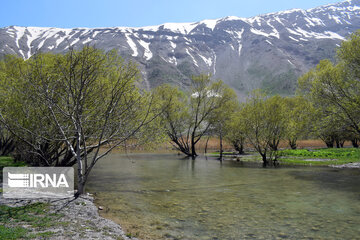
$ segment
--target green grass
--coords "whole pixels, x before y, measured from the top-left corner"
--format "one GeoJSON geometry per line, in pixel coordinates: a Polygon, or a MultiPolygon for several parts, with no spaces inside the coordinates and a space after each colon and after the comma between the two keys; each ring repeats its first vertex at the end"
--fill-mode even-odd
{"type": "Polygon", "coordinates": [[[324,149],[314,149],[316,150],[298,149],[295,150],[289,149],[279,151],[279,154],[282,158],[279,159],[280,162],[292,164],[313,165],[337,165],[355,162],[360,162],[360,149],[354,148],[328,148],[324,149]],[[307,159],[315,159],[318,161],[307,161],[307,159]]]}
{"type": "Polygon", "coordinates": [[[0,226],[0,239],[6,239],[10,240],[15,239],[26,239],[28,235],[29,231],[29,230],[22,227],[8,227],[1,225],[0,226]]]}
{"type": "Polygon", "coordinates": [[[26,166],[26,163],[19,161],[18,162],[14,162],[14,159],[12,157],[6,156],[0,156],[0,167],[1,171],[4,167],[13,167],[26,166]]]}
{"type": "MultiPolygon", "coordinates": [[[[0,182],[2,182],[2,171],[4,167],[19,167],[26,166],[26,163],[24,162],[19,161],[15,162],[13,158],[8,156],[0,156],[0,182]]],[[[0,190],[1,192],[2,190],[2,189],[0,190]]]]}
{"type": "MultiPolygon", "coordinates": [[[[211,156],[220,156],[220,152],[218,151],[209,153],[207,153],[211,156]]],[[[234,152],[223,152],[223,155],[233,155],[237,153],[234,152]]]]}
{"type": "MultiPolygon", "coordinates": [[[[356,148],[325,148],[323,149],[314,149],[310,150],[306,149],[295,149],[297,150],[287,149],[278,151],[279,158],[279,162],[283,164],[298,165],[314,165],[318,166],[337,165],[356,162],[360,162],[360,149],[356,148]]],[[[261,161],[260,155],[256,154],[252,157],[252,155],[240,157],[242,161],[251,161],[249,162],[257,161],[261,161]]],[[[219,156],[219,152],[213,152],[208,154],[210,156],[219,156]]],[[[228,152],[224,152],[224,156],[228,155],[232,155],[235,153],[228,152]]]]}
{"type": "Polygon", "coordinates": [[[45,231],[45,230],[50,228],[59,224],[58,219],[64,215],[61,214],[49,213],[49,204],[43,203],[36,203],[20,207],[11,207],[4,205],[0,205],[0,223],[2,227],[0,230],[0,239],[14,239],[23,238],[27,239],[38,238],[46,238],[52,236],[54,233],[50,231],[45,231]],[[37,231],[43,231],[44,232],[32,233],[28,228],[20,227],[23,225],[29,225],[30,229],[34,229],[37,231]]]}
{"type": "MultiPolygon", "coordinates": [[[[0,205],[0,239],[47,239],[55,234],[53,232],[47,230],[58,225],[66,225],[70,222],[62,222],[56,221],[63,216],[63,214],[49,213],[49,204],[43,203],[35,203],[20,207],[11,207],[4,205],[0,205]],[[23,227],[25,224],[27,227],[23,227]]],[[[0,156],[0,181],[2,181],[2,169],[5,167],[22,167],[27,165],[23,162],[14,162],[13,157],[4,156],[0,156]]]]}

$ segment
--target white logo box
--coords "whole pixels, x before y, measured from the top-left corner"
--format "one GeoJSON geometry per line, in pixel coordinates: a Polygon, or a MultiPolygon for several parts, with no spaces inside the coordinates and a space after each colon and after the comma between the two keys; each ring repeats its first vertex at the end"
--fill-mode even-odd
{"type": "Polygon", "coordinates": [[[74,196],[74,169],[71,167],[5,167],[3,170],[3,198],[20,199],[49,198],[68,198],[74,196]]]}

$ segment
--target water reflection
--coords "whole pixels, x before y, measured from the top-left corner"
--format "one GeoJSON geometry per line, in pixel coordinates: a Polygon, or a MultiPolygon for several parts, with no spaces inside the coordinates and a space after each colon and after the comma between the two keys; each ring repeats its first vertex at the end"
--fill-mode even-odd
{"type": "Polygon", "coordinates": [[[144,239],[274,239],[278,238],[295,239],[311,238],[338,239],[355,239],[359,236],[360,192],[360,175],[358,170],[335,170],[328,168],[300,167],[261,168],[261,163],[257,164],[232,161],[219,162],[215,159],[196,158],[196,160],[184,159],[180,156],[165,154],[138,154],[128,157],[118,154],[112,154],[97,165],[89,179],[88,190],[97,193],[97,200],[99,204],[106,207],[105,216],[113,219],[121,224],[132,234],[144,239]]]}

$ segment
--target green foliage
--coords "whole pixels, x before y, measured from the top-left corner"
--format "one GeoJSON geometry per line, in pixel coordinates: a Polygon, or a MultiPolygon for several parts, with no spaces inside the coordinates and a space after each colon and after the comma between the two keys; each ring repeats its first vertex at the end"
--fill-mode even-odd
{"type": "MultiPolygon", "coordinates": [[[[186,126],[190,124],[189,119],[190,119],[189,110],[185,93],[178,89],[170,85],[165,84],[161,86],[154,90],[155,94],[159,99],[159,102],[163,109],[162,120],[162,130],[168,134],[175,133],[181,133],[186,131],[186,126]]],[[[175,137],[180,137],[179,135],[175,137]]]]}
{"type": "Polygon", "coordinates": [[[302,76],[299,81],[300,92],[308,96],[316,110],[315,115],[317,119],[314,130],[329,146],[335,141],[339,142],[344,141],[344,137],[352,134],[351,138],[358,138],[360,135],[360,54],[360,31],[352,34],[348,40],[342,43],[338,51],[338,62],[335,66],[330,60],[323,60],[312,70],[302,76]],[[354,136],[355,131],[357,136],[354,136]]]}
{"type": "Polygon", "coordinates": [[[137,66],[130,61],[126,62],[114,51],[106,52],[87,46],[78,52],[71,48],[66,55],[56,54],[38,54],[27,60],[13,57],[9,57],[0,64],[0,120],[12,134],[19,138],[24,146],[18,147],[20,157],[33,165],[48,166],[78,166],[78,193],[82,194],[87,177],[97,161],[118,146],[131,144],[137,140],[143,144],[149,137],[153,138],[156,132],[145,131],[141,128],[151,123],[157,116],[159,109],[152,94],[139,89],[137,85],[140,75],[137,66]],[[100,147],[107,145],[105,152],[100,152],[100,147]]]}
{"type": "Polygon", "coordinates": [[[236,96],[234,92],[221,81],[211,81],[209,75],[192,76],[191,86],[188,92],[183,92],[176,88],[168,85],[161,86],[154,91],[159,98],[162,105],[162,123],[164,130],[171,140],[175,148],[187,155],[192,157],[197,156],[195,147],[201,138],[213,128],[217,130],[228,116],[227,108],[231,108],[236,101],[236,96]]]}
{"type": "Polygon", "coordinates": [[[16,144],[15,138],[11,134],[1,122],[0,120],[0,156],[7,156],[14,152],[16,144]]]}
{"type": "Polygon", "coordinates": [[[284,114],[284,110],[285,106],[283,98],[279,96],[275,96],[267,98],[264,94],[258,91],[254,91],[242,108],[239,114],[243,123],[246,139],[255,150],[261,155],[264,162],[266,164],[268,158],[276,160],[277,156],[276,154],[279,143],[284,137],[286,129],[286,120],[284,114]]]}
{"type": "Polygon", "coordinates": [[[80,51],[69,51],[66,55],[56,54],[38,54],[26,61],[19,58],[9,57],[1,64],[1,79],[0,94],[1,117],[6,127],[25,143],[20,149],[26,150],[23,154],[30,163],[36,165],[73,165],[75,152],[70,149],[76,149],[78,143],[82,145],[80,154],[84,155],[88,151],[93,151],[93,148],[86,149],[90,144],[99,143],[100,145],[123,141],[129,137],[136,138],[136,134],[142,135],[141,140],[146,139],[140,130],[139,126],[145,118],[151,119],[154,115],[148,104],[154,103],[151,94],[139,90],[136,86],[139,76],[139,72],[136,65],[131,62],[126,62],[113,51],[105,53],[100,50],[89,47],[86,47],[80,51]],[[80,141],[76,140],[78,134],[82,135],[80,141]]]}
{"type": "Polygon", "coordinates": [[[284,98],[284,117],[286,120],[286,130],[285,137],[288,141],[291,148],[296,148],[296,141],[300,138],[304,138],[310,133],[311,129],[312,119],[313,121],[314,110],[311,103],[303,97],[299,96],[291,97],[284,98]]]}
{"type": "Polygon", "coordinates": [[[233,146],[238,153],[243,154],[244,150],[246,126],[244,124],[244,120],[243,122],[242,117],[240,109],[238,109],[238,110],[230,114],[229,115],[229,119],[226,120],[225,125],[225,137],[233,146]]]}
{"type": "Polygon", "coordinates": [[[338,51],[337,55],[341,62],[343,62],[348,73],[352,75],[350,77],[359,79],[360,77],[360,30],[358,30],[358,31],[350,35],[350,37],[346,40],[348,41],[343,41],[338,51]]]}

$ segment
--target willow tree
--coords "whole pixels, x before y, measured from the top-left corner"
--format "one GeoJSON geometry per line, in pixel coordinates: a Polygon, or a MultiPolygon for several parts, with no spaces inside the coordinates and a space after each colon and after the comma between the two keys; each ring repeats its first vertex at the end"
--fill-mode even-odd
{"type": "Polygon", "coordinates": [[[245,135],[246,127],[243,120],[242,121],[241,109],[230,114],[230,118],[225,122],[225,137],[232,145],[236,151],[240,154],[244,154],[245,135]]]}
{"type": "Polygon", "coordinates": [[[146,93],[140,91],[136,86],[136,82],[139,78],[139,72],[136,66],[130,62],[126,63],[113,51],[106,53],[90,47],[84,47],[80,52],[72,49],[65,55],[39,54],[26,61],[13,57],[8,57],[2,65],[0,107],[0,115],[2,123],[15,135],[28,146],[29,151],[37,160],[39,165],[52,166],[68,166],[77,165],[78,195],[83,193],[86,181],[92,169],[98,161],[112,150],[140,134],[142,128],[156,117],[156,111],[153,107],[153,97],[146,93]],[[104,151],[100,151],[101,146],[107,146],[104,151]]]}
{"type": "Polygon", "coordinates": [[[347,41],[343,41],[340,47],[339,47],[337,55],[338,63],[334,64],[328,60],[323,60],[313,69],[302,76],[299,80],[299,85],[302,91],[309,96],[316,107],[326,112],[325,115],[332,115],[337,119],[346,125],[351,127],[359,136],[360,132],[360,31],[352,34],[347,41]]]}
{"type": "Polygon", "coordinates": [[[219,159],[222,160],[223,156],[223,140],[227,139],[229,129],[227,124],[231,121],[232,115],[235,112],[239,109],[239,103],[236,94],[234,90],[229,88],[225,88],[222,93],[223,103],[220,107],[214,110],[211,115],[209,120],[212,125],[212,129],[211,133],[219,138],[219,152],[220,154],[219,159]]]}
{"type": "Polygon", "coordinates": [[[249,97],[239,113],[240,119],[245,127],[244,135],[246,136],[246,140],[261,156],[265,166],[269,163],[268,159],[275,161],[277,160],[277,152],[280,141],[284,138],[286,129],[286,120],[284,116],[284,100],[279,96],[267,97],[259,91],[254,91],[249,97]]]}
{"type": "Polygon", "coordinates": [[[284,116],[286,120],[286,129],[285,138],[287,139],[289,146],[293,149],[297,149],[297,141],[299,138],[303,138],[307,136],[311,132],[313,123],[315,112],[312,105],[310,101],[301,96],[296,96],[294,97],[290,97],[284,98],[284,116]]]}
{"type": "Polygon", "coordinates": [[[187,92],[183,92],[176,88],[167,85],[159,87],[156,91],[157,95],[162,99],[163,110],[161,115],[164,129],[175,148],[188,156],[195,157],[197,156],[196,145],[200,140],[209,130],[214,124],[214,113],[222,114],[218,110],[223,108],[230,101],[232,101],[235,96],[233,92],[221,81],[211,81],[210,76],[206,75],[192,76],[191,86],[187,92]]]}

